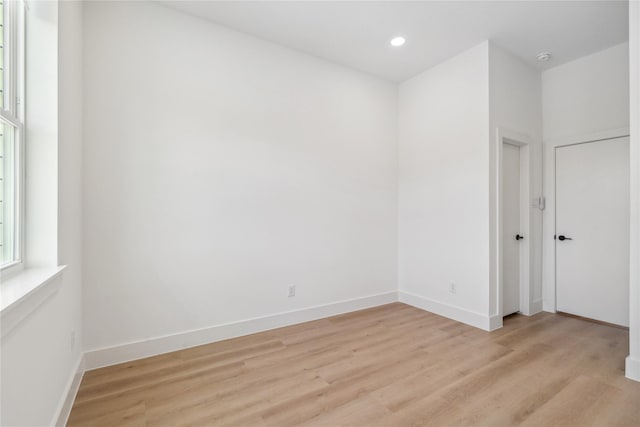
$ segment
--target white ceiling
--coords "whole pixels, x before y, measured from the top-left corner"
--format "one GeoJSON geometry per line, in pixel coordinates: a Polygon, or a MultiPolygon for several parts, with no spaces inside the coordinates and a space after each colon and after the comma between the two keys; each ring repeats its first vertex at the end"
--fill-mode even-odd
{"type": "Polygon", "coordinates": [[[487,39],[504,48],[536,67],[546,69],[628,40],[628,2],[619,1],[350,1],[163,1],[170,7],[255,36],[393,81],[402,81],[487,39]],[[388,41],[397,34],[407,37],[407,44],[401,48],[392,48],[388,41]],[[537,62],[534,56],[543,51],[552,52],[553,59],[546,63],[537,62]]]}

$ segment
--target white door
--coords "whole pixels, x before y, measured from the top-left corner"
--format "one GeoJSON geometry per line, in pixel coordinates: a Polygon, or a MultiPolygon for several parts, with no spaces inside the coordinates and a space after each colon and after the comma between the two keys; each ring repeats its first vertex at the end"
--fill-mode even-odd
{"type": "Polygon", "coordinates": [[[520,310],[520,243],[522,239],[520,227],[520,147],[509,144],[503,143],[503,161],[502,214],[502,270],[503,304],[502,316],[506,316],[520,310]]]}
{"type": "Polygon", "coordinates": [[[629,300],[629,138],[625,137],[556,148],[556,258],[557,310],[568,313],[628,327],[629,300]]]}

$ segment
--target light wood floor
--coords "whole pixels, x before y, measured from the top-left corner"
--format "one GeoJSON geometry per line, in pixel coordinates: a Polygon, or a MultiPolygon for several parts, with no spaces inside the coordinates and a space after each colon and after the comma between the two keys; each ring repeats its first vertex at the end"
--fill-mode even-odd
{"type": "Polygon", "coordinates": [[[489,333],[398,303],[230,340],[86,372],[70,416],[69,426],[181,426],[185,425],[290,426],[406,426],[410,425],[457,426],[640,426],[640,384],[624,378],[623,365],[628,349],[628,331],[544,312],[533,317],[515,316],[505,319],[505,328],[489,333]]]}

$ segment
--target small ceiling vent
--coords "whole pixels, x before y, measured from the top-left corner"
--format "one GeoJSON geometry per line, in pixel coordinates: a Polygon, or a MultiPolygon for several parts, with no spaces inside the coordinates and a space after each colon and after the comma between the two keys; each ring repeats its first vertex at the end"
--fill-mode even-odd
{"type": "Polygon", "coordinates": [[[543,53],[539,53],[536,57],[538,61],[540,61],[545,62],[550,60],[551,58],[551,53],[545,52],[541,52],[543,53]]]}

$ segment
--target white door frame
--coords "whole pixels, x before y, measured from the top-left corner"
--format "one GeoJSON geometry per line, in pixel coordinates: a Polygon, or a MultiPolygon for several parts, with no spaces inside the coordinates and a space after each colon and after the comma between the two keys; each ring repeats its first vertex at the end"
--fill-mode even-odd
{"type": "Polygon", "coordinates": [[[497,170],[496,225],[496,256],[497,260],[496,273],[498,286],[497,301],[497,306],[500,319],[503,314],[503,279],[502,275],[503,253],[502,213],[503,203],[503,144],[508,144],[520,147],[520,230],[524,238],[521,245],[520,256],[520,313],[528,315],[533,313],[532,309],[530,262],[531,245],[533,236],[531,234],[530,202],[532,191],[531,166],[531,139],[526,135],[503,128],[497,128],[497,170]]]}
{"type": "Polygon", "coordinates": [[[544,311],[557,312],[556,252],[555,240],[553,238],[556,233],[556,172],[555,168],[556,162],[556,148],[560,147],[625,137],[629,136],[629,128],[618,128],[594,133],[546,140],[543,145],[543,187],[546,198],[546,208],[543,214],[543,291],[542,289],[544,311]]]}

